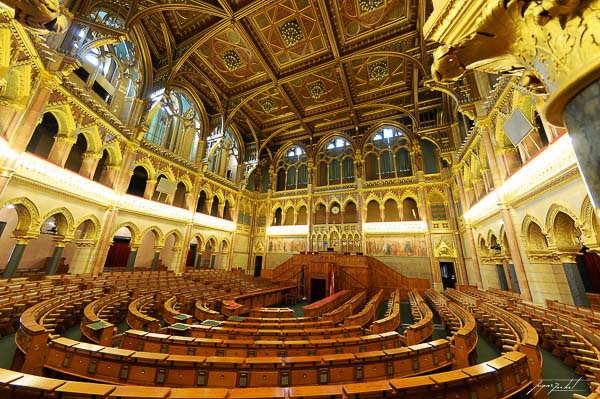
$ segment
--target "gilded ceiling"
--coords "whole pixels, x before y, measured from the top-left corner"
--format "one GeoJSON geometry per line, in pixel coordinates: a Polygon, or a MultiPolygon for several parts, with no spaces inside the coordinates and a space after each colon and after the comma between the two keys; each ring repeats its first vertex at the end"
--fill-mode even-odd
{"type": "Polygon", "coordinates": [[[109,5],[120,13],[128,30],[142,46],[147,61],[145,75],[157,85],[190,87],[197,93],[210,113],[226,115],[226,123],[236,122],[250,139],[250,131],[263,141],[270,136],[273,143],[293,137],[313,139],[334,130],[357,132],[382,120],[408,120],[418,124],[420,107],[416,103],[420,92],[429,91],[422,86],[429,73],[427,49],[417,28],[426,19],[425,0],[182,0],[171,2],[158,0],[110,1],[105,3],[89,1],[76,3],[73,12],[83,18],[101,4],[109,5]]]}

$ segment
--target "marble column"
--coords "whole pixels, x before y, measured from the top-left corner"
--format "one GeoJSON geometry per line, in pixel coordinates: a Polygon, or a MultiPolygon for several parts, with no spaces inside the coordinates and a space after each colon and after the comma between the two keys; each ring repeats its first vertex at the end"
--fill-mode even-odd
{"type": "Polygon", "coordinates": [[[14,277],[14,276],[22,258],[27,247],[29,239],[21,238],[17,238],[17,241],[14,247],[8,262],[4,270],[3,277],[8,278],[14,277]]]}
{"type": "Polygon", "coordinates": [[[143,198],[150,200],[152,200],[153,195],[155,191],[155,188],[157,184],[157,181],[152,179],[148,179],[146,183],[145,192],[144,190],[143,198]]]}
{"type": "Polygon", "coordinates": [[[58,265],[66,244],[65,242],[57,242],[52,255],[46,271],[46,275],[52,275],[56,274],[57,269],[58,265]]]}
{"type": "Polygon", "coordinates": [[[139,248],[135,246],[131,246],[131,251],[130,251],[126,266],[125,271],[133,271],[137,254],[139,248]]]}
{"type": "Polygon", "coordinates": [[[153,258],[151,265],[151,270],[155,271],[156,270],[158,269],[158,263],[160,255],[161,249],[162,248],[158,248],[157,250],[156,246],[154,250],[155,250],[153,258]]]}
{"type": "Polygon", "coordinates": [[[481,271],[477,253],[477,247],[473,235],[472,227],[467,224],[465,230],[466,237],[470,252],[471,252],[471,258],[473,265],[474,275],[475,273],[476,284],[478,289],[485,289],[484,284],[483,286],[481,271]]]}
{"type": "Polygon", "coordinates": [[[87,178],[92,179],[96,170],[98,164],[102,155],[103,154],[99,154],[90,152],[83,153],[83,159],[82,164],[79,171],[79,174],[87,178]]]}
{"type": "Polygon", "coordinates": [[[60,166],[63,168],[68,157],[72,147],[75,142],[74,138],[66,136],[56,136],[55,141],[50,152],[48,156],[48,161],[60,166]]]}
{"type": "Polygon", "coordinates": [[[96,276],[102,272],[112,240],[114,232],[115,223],[118,213],[118,208],[113,206],[107,210],[105,216],[99,240],[96,247],[95,256],[93,259],[92,275],[96,276]]]}
{"type": "Polygon", "coordinates": [[[75,242],[76,248],[75,252],[69,266],[69,274],[78,274],[91,273],[93,264],[92,266],[91,260],[95,246],[95,242],[75,242]]]}

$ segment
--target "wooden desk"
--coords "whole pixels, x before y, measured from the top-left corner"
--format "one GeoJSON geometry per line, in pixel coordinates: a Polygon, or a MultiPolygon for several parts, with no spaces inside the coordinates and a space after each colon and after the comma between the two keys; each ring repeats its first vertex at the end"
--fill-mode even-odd
{"type": "Polygon", "coordinates": [[[119,398],[142,399],[165,399],[170,392],[170,388],[158,387],[130,386],[117,386],[115,390],[110,394],[109,398],[119,398]]]}
{"type": "Polygon", "coordinates": [[[307,386],[291,387],[289,390],[289,399],[299,398],[308,399],[331,398],[342,398],[343,394],[342,387],[338,385],[322,385],[320,386],[307,386]]]}
{"type": "Polygon", "coordinates": [[[61,398],[68,398],[72,395],[76,395],[77,398],[85,397],[94,398],[103,398],[107,396],[117,387],[115,385],[81,382],[68,381],[63,385],[54,390],[61,393],[61,398]]]}
{"type": "Polygon", "coordinates": [[[293,310],[289,308],[276,308],[260,307],[252,309],[250,313],[250,317],[267,318],[292,318],[296,315],[293,310]]]}
{"type": "Polygon", "coordinates": [[[24,376],[24,374],[10,370],[4,369],[0,369],[0,384],[4,385],[16,380],[24,376]]]}
{"type": "Polygon", "coordinates": [[[254,388],[232,389],[229,398],[232,399],[245,399],[268,398],[278,398],[285,399],[285,393],[284,388],[276,387],[272,388],[254,388]]]}
{"type": "Polygon", "coordinates": [[[382,380],[384,381],[378,381],[361,383],[349,384],[343,386],[343,388],[349,398],[365,398],[369,397],[374,398],[379,398],[384,397],[393,391],[393,390],[388,381],[382,380]]]}
{"type": "Polygon", "coordinates": [[[225,399],[229,391],[228,389],[214,388],[172,388],[168,399],[225,399]]]}
{"type": "Polygon", "coordinates": [[[40,397],[40,392],[51,392],[63,385],[66,381],[59,380],[43,377],[31,375],[26,374],[19,378],[10,382],[9,385],[12,389],[19,391],[35,391],[40,397]]]}

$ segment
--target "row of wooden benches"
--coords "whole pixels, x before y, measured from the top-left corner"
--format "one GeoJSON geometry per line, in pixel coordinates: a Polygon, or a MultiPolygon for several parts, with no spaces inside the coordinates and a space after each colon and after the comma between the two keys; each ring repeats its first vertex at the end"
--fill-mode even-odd
{"type": "Polygon", "coordinates": [[[534,386],[528,372],[526,355],[516,352],[512,352],[493,360],[466,368],[422,376],[385,379],[380,381],[293,387],[288,388],[277,386],[250,388],[176,388],[157,386],[153,387],[75,382],[29,375],[0,368],[0,396],[11,399],[48,398],[75,399],[125,398],[146,399],[178,399],[201,398],[228,399],[254,399],[271,398],[275,399],[360,398],[399,398],[414,399],[428,397],[443,399],[468,399],[507,398],[519,394],[524,395],[533,390],[534,386]]]}

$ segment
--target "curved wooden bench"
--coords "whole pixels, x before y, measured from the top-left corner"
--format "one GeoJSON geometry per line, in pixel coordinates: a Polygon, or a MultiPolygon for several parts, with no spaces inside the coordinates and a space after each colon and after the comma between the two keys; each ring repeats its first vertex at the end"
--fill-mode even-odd
{"type": "Polygon", "coordinates": [[[264,356],[307,356],[346,353],[354,353],[397,348],[401,346],[400,334],[394,331],[358,337],[331,339],[316,339],[285,341],[275,340],[239,340],[196,338],[153,333],[135,330],[128,330],[123,335],[119,346],[123,349],[184,355],[221,356],[255,357],[264,356]]]}
{"type": "Polygon", "coordinates": [[[317,317],[325,313],[332,311],[350,298],[351,292],[347,290],[342,290],[330,296],[324,298],[319,301],[310,304],[302,307],[305,317],[317,317]]]}
{"type": "Polygon", "coordinates": [[[451,333],[451,339],[453,351],[454,362],[457,368],[467,367],[476,363],[476,347],[478,340],[476,320],[472,313],[464,309],[456,303],[449,301],[435,290],[426,290],[425,295],[427,299],[433,306],[447,328],[451,333]]]}
{"type": "Polygon", "coordinates": [[[81,378],[109,383],[145,385],[166,385],[172,387],[192,387],[200,385],[211,387],[250,387],[315,385],[321,383],[343,383],[363,381],[371,381],[429,373],[452,365],[449,341],[439,340],[414,346],[378,351],[310,356],[274,357],[227,357],[172,355],[160,353],[141,352],[83,343],[63,337],[50,341],[44,367],[81,378]]]}
{"type": "Polygon", "coordinates": [[[381,319],[376,320],[371,324],[370,329],[372,333],[378,333],[386,331],[395,331],[399,328],[401,324],[400,301],[400,290],[396,288],[396,290],[392,292],[390,300],[388,307],[386,316],[381,319]]]}
{"type": "Polygon", "coordinates": [[[433,313],[421,296],[415,289],[408,292],[411,303],[411,311],[413,314],[413,318],[417,318],[417,322],[407,327],[404,333],[406,338],[406,345],[412,345],[426,341],[432,336],[434,327],[433,322],[433,313]]]}
{"type": "Polygon", "coordinates": [[[323,320],[328,320],[333,324],[337,324],[343,322],[345,318],[349,317],[357,311],[357,309],[363,307],[366,301],[367,294],[366,291],[360,291],[347,301],[340,306],[329,312],[322,314],[320,318],[323,320]]]}
{"type": "Polygon", "coordinates": [[[113,339],[116,329],[113,324],[108,321],[114,317],[116,317],[127,309],[127,305],[131,300],[131,293],[128,291],[122,291],[118,293],[106,295],[89,303],[84,309],[83,313],[83,317],[80,325],[83,336],[87,338],[90,342],[108,346],[112,345],[113,339]]]}
{"type": "Polygon", "coordinates": [[[344,326],[359,326],[363,327],[370,323],[375,318],[380,305],[383,298],[383,290],[379,290],[367,303],[362,310],[355,314],[350,316],[346,317],[343,321],[344,326]]]}
{"type": "Polygon", "coordinates": [[[145,295],[135,299],[128,305],[128,312],[126,320],[129,327],[133,329],[146,330],[153,332],[158,332],[161,327],[161,323],[157,318],[147,315],[143,310],[144,307],[155,306],[155,294],[145,295]]]}
{"type": "MultiPolygon", "coordinates": [[[[527,373],[527,357],[519,352],[511,352],[494,360],[466,368],[424,376],[385,379],[381,381],[294,387],[287,389],[277,386],[254,388],[179,388],[105,384],[86,382],[75,382],[35,376],[0,368],[0,392],[3,396],[13,399],[50,396],[65,399],[132,398],[144,399],[149,398],[177,399],[190,398],[219,398],[223,399],[242,398],[275,398],[288,399],[311,398],[377,398],[381,397],[414,399],[426,397],[461,398],[483,397],[508,398],[528,392],[533,386],[531,379],[527,373]]],[[[592,394],[589,399],[596,399],[596,394],[592,394]]]]}

